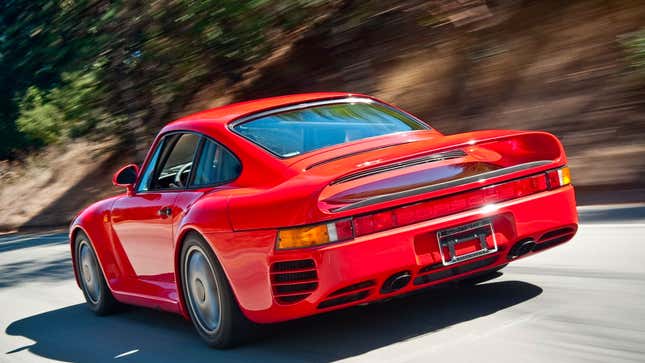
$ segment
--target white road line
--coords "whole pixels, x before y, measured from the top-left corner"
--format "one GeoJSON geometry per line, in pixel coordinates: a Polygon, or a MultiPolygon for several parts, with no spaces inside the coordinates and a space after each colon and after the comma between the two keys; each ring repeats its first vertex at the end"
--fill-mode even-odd
{"type": "Polygon", "coordinates": [[[616,224],[594,223],[581,223],[580,225],[581,227],[604,228],[626,228],[624,227],[631,228],[645,228],[645,223],[630,223],[616,224]]]}

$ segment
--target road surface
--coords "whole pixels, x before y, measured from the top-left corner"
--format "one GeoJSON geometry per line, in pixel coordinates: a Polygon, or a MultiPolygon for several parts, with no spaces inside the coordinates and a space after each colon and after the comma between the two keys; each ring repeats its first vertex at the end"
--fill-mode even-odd
{"type": "Polygon", "coordinates": [[[583,223],[576,238],[568,244],[510,265],[498,278],[470,287],[448,288],[386,302],[272,326],[266,338],[234,350],[220,351],[209,349],[202,343],[190,324],[178,316],[146,309],[132,308],[110,317],[95,317],[84,307],[82,295],[73,278],[66,236],[60,233],[0,235],[0,362],[66,361],[71,362],[324,362],[334,361],[367,362],[645,362],[645,207],[631,206],[610,210],[604,207],[587,208],[581,214],[583,223]]]}

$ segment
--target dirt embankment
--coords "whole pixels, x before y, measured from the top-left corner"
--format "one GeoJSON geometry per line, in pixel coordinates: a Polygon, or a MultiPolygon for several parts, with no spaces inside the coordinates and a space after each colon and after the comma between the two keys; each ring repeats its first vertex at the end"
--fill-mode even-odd
{"type": "MultiPolygon", "coordinates": [[[[218,82],[200,91],[192,104],[183,114],[233,101],[283,94],[316,91],[345,91],[371,94],[392,102],[415,113],[446,134],[471,130],[499,128],[548,130],[562,139],[568,152],[575,182],[579,190],[601,192],[599,198],[582,195],[582,200],[601,201],[644,201],[645,155],[645,78],[630,68],[621,41],[632,32],[645,27],[645,8],[641,1],[591,2],[530,1],[489,8],[490,14],[471,22],[463,20],[439,27],[428,25],[422,13],[413,7],[398,6],[368,17],[360,17],[361,5],[348,9],[345,15],[333,16],[285,46],[249,73],[245,80],[229,89],[218,82]],[[618,195],[617,190],[633,190],[618,195]]],[[[111,174],[122,164],[134,160],[136,156],[124,151],[113,152],[111,143],[78,142],[72,145],[51,148],[19,166],[0,165],[3,184],[0,190],[0,229],[65,224],[83,205],[119,191],[110,186],[111,174]]]]}

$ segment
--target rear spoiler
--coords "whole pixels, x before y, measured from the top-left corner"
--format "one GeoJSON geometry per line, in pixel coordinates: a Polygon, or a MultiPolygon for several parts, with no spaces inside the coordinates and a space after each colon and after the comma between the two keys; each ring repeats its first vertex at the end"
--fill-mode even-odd
{"type": "Polygon", "coordinates": [[[437,190],[454,187],[476,182],[482,179],[491,178],[550,164],[554,161],[548,160],[540,160],[512,166],[483,173],[476,175],[427,186],[407,190],[373,197],[354,203],[331,210],[334,212],[340,212],[399,199],[432,192],[437,190]]]}
{"type": "Polygon", "coordinates": [[[403,199],[407,202],[422,194],[429,194],[426,198],[477,188],[496,182],[526,175],[533,169],[537,172],[566,165],[566,157],[561,143],[554,135],[545,132],[531,131],[494,131],[490,130],[448,136],[427,146],[424,153],[412,155],[402,160],[400,159],[358,170],[337,177],[329,182],[326,195],[319,199],[321,209],[332,213],[348,211],[364,207],[403,199]],[[367,195],[362,199],[342,204],[326,203],[327,198],[343,191],[343,183],[371,176],[373,181],[376,174],[385,173],[393,170],[427,163],[430,170],[435,162],[454,158],[458,159],[472,153],[477,154],[482,152],[495,157],[487,157],[482,161],[495,166],[494,170],[485,170],[473,175],[462,175],[455,178],[437,182],[428,181],[426,185],[415,185],[408,189],[391,190],[381,194],[367,195]]]}

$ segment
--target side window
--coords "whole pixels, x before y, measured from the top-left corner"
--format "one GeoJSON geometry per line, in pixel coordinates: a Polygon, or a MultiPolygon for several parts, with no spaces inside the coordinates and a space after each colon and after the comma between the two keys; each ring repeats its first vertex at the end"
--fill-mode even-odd
{"type": "Polygon", "coordinates": [[[205,139],[191,186],[205,186],[219,184],[236,179],[241,171],[241,165],[237,158],[229,151],[225,148],[212,140],[205,139]]]}
{"type": "Polygon", "coordinates": [[[161,151],[164,147],[165,139],[164,139],[159,142],[156,148],[152,157],[145,170],[138,185],[137,190],[139,192],[144,191],[148,191],[150,186],[150,182],[155,170],[161,151]]]}
{"type": "Polygon", "coordinates": [[[186,186],[191,172],[194,155],[200,140],[200,136],[193,134],[182,134],[170,135],[165,141],[163,150],[160,157],[160,162],[155,171],[154,176],[150,184],[150,189],[178,189],[186,186]]]}

